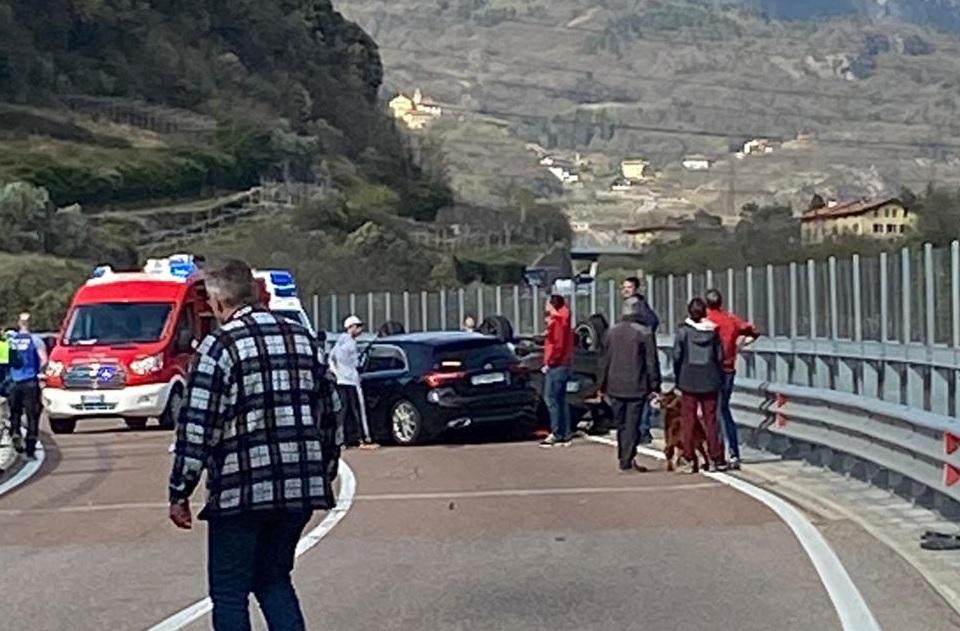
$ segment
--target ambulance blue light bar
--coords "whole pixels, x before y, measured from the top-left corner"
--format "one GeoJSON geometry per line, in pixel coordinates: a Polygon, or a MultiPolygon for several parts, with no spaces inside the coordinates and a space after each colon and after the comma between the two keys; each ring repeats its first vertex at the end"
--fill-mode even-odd
{"type": "Polygon", "coordinates": [[[273,287],[273,293],[275,296],[285,298],[297,296],[297,286],[293,275],[290,271],[284,270],[276,270],[270,272],[270,280],[273,287]]]}
{"type": "Polygon", "coordinates": [[[92,279],[100,278],[112,272],[112,267],[108,265],[103,265],[95,267],[91,275],[92,279]]]}

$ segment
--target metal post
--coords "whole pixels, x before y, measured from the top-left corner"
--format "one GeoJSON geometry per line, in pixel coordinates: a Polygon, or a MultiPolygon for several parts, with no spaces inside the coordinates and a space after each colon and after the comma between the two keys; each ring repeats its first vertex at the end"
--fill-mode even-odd
{"type": "Polygon", "coordinates": [[[514,317],[512,323],[517,328],[515,333],[519,336],[522,325],[521,318],[520,295],[520,287],[516,284],[513,288],[513,301],[514,317]]]}
{"type": "Polygon", "coordinates": [[[831,339],[836,340],[839,338],[839,318],[837,276],[837,261],[835,257],[831,256],[828,260],[829,303],[830,315],[830,327],[831,339]]]}
{"type": "Polygon", "coordinates": [[[798,268],[797,263],[793,262],[789,264],[790,322],[790,335],[791,339],[796,339],[799,335],[799,328],[798,313],[799,307],[798,284],[798,279],[797,274],[798,268]]]}
{"type": "Polygon", "coordinates": [[[686,284],[687,302],[691,301],[694,297],[693,282],[693,273],[686,273],[686,284]]]}
{"type": "Polygon", "coordinates": [[[464,322],[466,316],[465,311],[465,290],[462,288],[458,288],[458,321],[455,325],[459,328],[464,322]]]}
{"type": "Polygon", "coordinates": [[[318,332],[321,330],[320,305],[320,298],[318,294],[313,294],[312,299],[312,315],[314,330],[318,332]]]}
{"type": "Polygon", "coordinates": [[[614,280],[610,279],[608,282],[608,309],[607,318],[610,323],[617,321],[616,310],[616,284],[614,280]]]}
{"type": "Polygon", "coordinates": [[[649,305],[652,309],[655,309],[654,296],[655,280],[655,276],[651,273],[646,273],[646,298],[649,305]]]}
{"type": "Polygon", "coordinates": [[[503,315],[502,287],[498,284],[495,288],[495,305],[496,315],[503,315]]]}
{"type": "Polygon", "coordinates": [[[370,327],[374,326],[374,320],[375,316],[374,309],[374,297],[372,292],[367,292],[367,322],[370,327]]]}
{"type": "Polygon", "coordinates": [[[574,283],[573,292],[569,300],[569,306],[571,317],[572,326],[576,326],[578,321],[577,319],[578,315],[577,303],[578,303],[577,287],[574,283]]]}
{"type": "Polygon", "coordinates": [[[424,331],[429,331],[428,297],[427,292],[425,291],[421,291],[420,302],[420,309],[421,329],[424,331]]]}
{"type": "Polygon", "coordinates": [[[960,242],[954,240],[951,244],[951,313],[952,341],[955,348],[960,346],[960,242]]]}
{"type": "Polygon", "coordinates": [[[767,302],[767,314],[768,318],[767,327],[767,335],[772,338],[777,336],[776,323],[774,280],[774,269],[772,265],[768,264],[766,268],[767,302]]]}
{"type": "Polygon", "coordinates": [[[403,301],[403,322],[404,330],[409,332],[411,330],[410,317],[410,296],[408,291],[404,291],[402,299],[403,301]]]}
{"type": "Polygon", "coordinates": [[[808,296],[810,323],[810,339],[817,339],[817,334],[816,285],[816,269],[814,261],[811,259],[807,261],[808,289],[808,296]]]}
{"type": "Polygon", "coordinates": [[[755,319],[754,298],[753,275],[753,266],[747,266],[745,276],[747,303],[747,317],[748,321],[753,322],[755,319]]]}
{"type": "Polygon", "coordinates": [[[533,334],[538,335],[540,331],[541,321],[540,314],[542,313],[541,308],[539,305],[539,289],[535,284],[532,288],[532,304],[533,334]]]}
{"type": "Polygon", "coordinates": [[[385,300],[385,321],[392,321],[392,296],[390,292],[385,292],[384,298],[385,300]]]}
{"type": "Polygon", "coordinates": [[[936,341],[935,285],[934,280],[933,257],[933,245],[927,242],[924,246],[924,272],[925,302],[926,344],[930,346],[934,345],[936,341]]]}
{"type": "Polygon", "coordinates": [[[484,307],[485,297],[484,286],[480,285],[477,289],[477,312],[476,321],[478,325],[484,320],[485,316],[485,312],[484,307]]]}
{"type": "Polygon", "coordinates": [[[713,288],[714,281],[713,276],[713,271],[709,269],[706,272],[706,284],[708,290],[713,288]]]}
{"type": "Polygon", "coordinates": [[[349,308],[350,312],[349,315],[356,315],[356,311],[357,311],[356,307],[357,303],[355,293],[349,293],[349,308]]]}
{"type": "Polygon", "coordinates": [[[597,283],[595,278],[590,286],[590,311],[591,315],[598,313],[597,312],[597,283]]]}
{"type": "Polygon", "coordinates": [[[726,297],[725,304],[727,304],[729,309],[733,310],[736,303],[734,299],[734,271],[732,268],[728,268],[726,273],[727,275],[726,297]]]}
{"type": "Polygon", "coordinates": [[[675,307],[675,288],[674,277],[671,273],[668,277],[668,333],[672,334],[675,333],[676,320],[675,307]]]}
{"type": "Polygon", "coordinates": [[[440,322],[441,330],[445,331],[448,329],[447,306],[447,289],[441,289],[439,294],[440,314],[440,322]]]}
{"type": "Polygon", "coordinates": [[[861,285],[862,281],[861,276],[861,263],[860,256],[856,254],[852,256],[853,315],[853,330],[854,340],[858,342],[863,341],[862,306],[861,285]]]}
{"type": "Polygon", "coordinates": [[[341,328],[341,325],[339,321],[339,315],[338,296],[334,293],[331,297],[331,325],[335,331],[339,332],[341,328]]]}
{"type": "Polygon", "coordinates": [[[901,283],[902,323],[901,340],[903,344],[909,344],[911,340],[911,295],[912,291],[910,269],[910,250],[906,247],[901,250],[901,283]]]}
{"type": "Polygon", "coordinates": [[[885,344],[888,340],[889,318],[889,294],[888,271],[888,256],[886,252],[882,252],[879,257],[880,273],[880,341],[885,344]]]}

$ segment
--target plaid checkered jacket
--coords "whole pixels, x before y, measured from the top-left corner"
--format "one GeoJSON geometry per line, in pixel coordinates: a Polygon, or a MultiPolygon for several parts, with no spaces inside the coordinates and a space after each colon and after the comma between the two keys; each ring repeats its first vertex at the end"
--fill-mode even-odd
{"type": "Polygon", "coordinates": [[[244,307],[201,343],[179,417],[169,489],[171,501],[189,498],[206,468],[208,497],[200,519],[266,510],[298,512],[333,508],[335,501],[332,490],[340,453],[335,440],[336,426],[330,381],[326,378],[316,339],[303,327],[260,309],[244,307]]]}

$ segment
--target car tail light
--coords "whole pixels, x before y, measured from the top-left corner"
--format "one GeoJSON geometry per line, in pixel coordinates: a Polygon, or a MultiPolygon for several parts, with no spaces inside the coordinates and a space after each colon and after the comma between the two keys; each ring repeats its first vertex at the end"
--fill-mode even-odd
{"type": "Polygon", "coordinates": [[[433,372],[426,375],[425,374],[424,381],[430,388],[438,388],[463,379],[467,376],[465,372],[433,372]]]}

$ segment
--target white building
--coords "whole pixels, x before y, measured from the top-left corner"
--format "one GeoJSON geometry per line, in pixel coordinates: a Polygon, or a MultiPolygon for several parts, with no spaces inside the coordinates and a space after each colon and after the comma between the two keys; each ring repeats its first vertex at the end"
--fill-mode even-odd
{"type": "Polygon", "coordinates": [[[685,157],[682,162],[682,166],[689,171],[705,171],[710,169],[712,162],[710,159],[704,156],[695,155],[685,157]]]}

